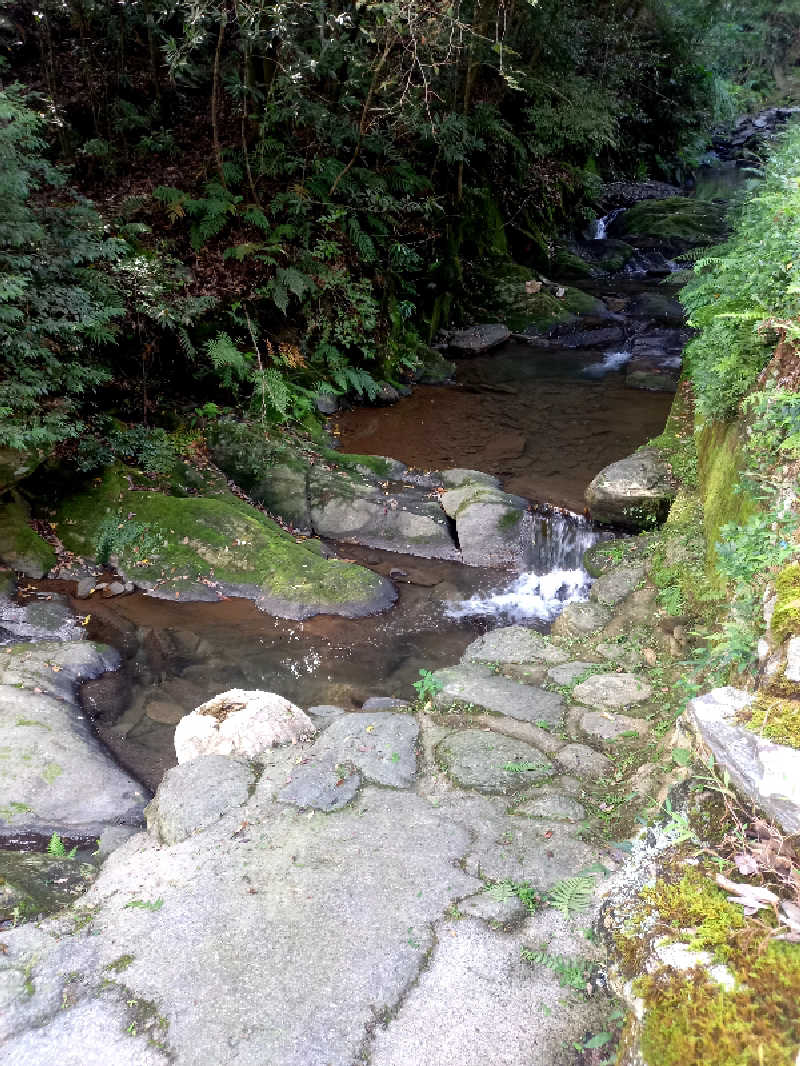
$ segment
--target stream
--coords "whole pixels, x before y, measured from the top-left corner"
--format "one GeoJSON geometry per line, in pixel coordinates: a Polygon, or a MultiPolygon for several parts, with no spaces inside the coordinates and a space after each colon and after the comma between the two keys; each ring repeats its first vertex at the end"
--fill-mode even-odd
{"type": "MultiPolygon", "coordinates": [[[[583,285],[604,300],[611,313],[601,321],[581,320],[570,335],[526,342],[517,338],[484,355],[458,360],[454,384],[422,387],[389,408],[360,408],[339,415],[330,427],[345,451],[386,455],[422,469],[469,467],[501,476],[504,489],[533,501],[535,559],[530,572],[515,574],[340,544],[337,553],[393,578],[400,595],[395,606],[384,614],[360,620],[320,615],[304,622],[282,620],[260,613],[250,601],[232,599],[221,603],[174,603],[137,593],[92,603],[86,635],[121,647],[127,665],[103,700],[114,699],[119,717],[110,724],[95,723],[101,736],[124,766],[153,790],[174,761],[173,734],[176,721],[207,699],[233,687],[273,690],[306,708],[329,703],[356,710],[369,695],[410,699],[421,668],[434,669],[457,662],[467,644],[487,628],[517,622],[545,631],[566,602],[587,597],[591,581],[582,567],[582,553],[600,538],[613,535],[582,517],[584,488],[598,471],[662,431],[672,400],[672,392],[628,388],[625,377],[638,346],[680,336],[680,322],[667,327],[636,310],[636,300],[649,292],[671,295],[658,287],[658,279],[628,273],[583,285]]],[[[40,582],[37,592],[72,592],[69,583],[40,582]]],[[[76,612],[86,613],[87,602],[72,600],[76,612]]]]}

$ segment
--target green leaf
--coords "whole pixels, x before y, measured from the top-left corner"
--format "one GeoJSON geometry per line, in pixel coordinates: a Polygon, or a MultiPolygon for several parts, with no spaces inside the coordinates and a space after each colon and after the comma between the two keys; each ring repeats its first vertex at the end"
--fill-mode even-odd
{"type": "Polygon", "coordinates": [[[673,748],[671,753],[673,762],[678,766],[685,767],[689,765],[692,757],[692,753],[690,749],[679,747],[673,748]]]}

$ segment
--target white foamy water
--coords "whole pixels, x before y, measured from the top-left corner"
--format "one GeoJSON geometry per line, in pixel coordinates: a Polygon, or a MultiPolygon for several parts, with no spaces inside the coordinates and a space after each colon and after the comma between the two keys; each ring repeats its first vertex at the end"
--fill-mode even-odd
{"type": "Polygon", "coordinates": [[[446,607],[446,614],[455,620],[472,616],[495,616],[511,621],[537,620],[547,622],[556,617],[568,602],[586,600],[592,581],[582,565],[583,553],[603,536],[591,523],[581,516],[570,512],[544,512],[534,513],[533,532],[533,569],[521,575],[505,588],[485,596],[476,595],[466,600],[450,603],[446,607]]]}
{"type": "Polygon", "coordinates": [[[524,573],[507,590],[484,598],[477,596],[447,606],[446,613],[450,618],[461,619],[470,616],[498,615],[513,621],[533,619],[541,621],[551,621],[570,602],[587,599],[591,581],[585,570],[554,570],[547,574],[524,573]]]}
{"type": "Polygon", "coordinates": [[[631,361],[632,353],[627,351],[619,350],[606,353],[601,360],[585,367],[583,371],[584,375],[594,377],[601,377],[613,371],[617,371],[631,361]]]}

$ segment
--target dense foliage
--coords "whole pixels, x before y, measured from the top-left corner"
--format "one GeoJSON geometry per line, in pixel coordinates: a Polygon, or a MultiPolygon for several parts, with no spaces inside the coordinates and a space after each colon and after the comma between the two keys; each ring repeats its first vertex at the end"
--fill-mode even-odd
{"type": "Polygon", "coordinates": [[[767,165],[765,178],[750,194],[739,211],[731,239],[698,261],[694,277],[681,294],[692,324],[701,331],[687,348],[687,365],[694,384],[700,414],[718,419],[733,415],[771,357],[778,339],[787,343],[787,354],[791,354],[790,343],[800,338],[800,131],[796,128],[787,134],[783,143],[767,165]]]}
{"type": "MultiPolygon", "coordinates": [[[[2,194],[10,213],[0,236],[4,325],[0,443],[49,443],[83,433],[82,396],[101,385],[101,406],[125,422],[173,424],[202,401],[253,406],[263,418],[304,420],[319,390],[374,396],[380,384],[412,373],[437,327],[470,314],[469,294],[514,262],[550,270],[557,232],[581,227],[602,178],[652,176],[680,180],[703,150],[713,120],[732,114],[740,97],[789,84],[800,17],[793,5],[739,0],[601,0],[527,0],[518,4],[424,0],[342,3],[251,0],[43,0],[36,4],[0,3],[0,39],[16,86],[2,92],[2,194]]],[[[108,440],[111,432],[95,421],[91,427],[108,440]]]]}

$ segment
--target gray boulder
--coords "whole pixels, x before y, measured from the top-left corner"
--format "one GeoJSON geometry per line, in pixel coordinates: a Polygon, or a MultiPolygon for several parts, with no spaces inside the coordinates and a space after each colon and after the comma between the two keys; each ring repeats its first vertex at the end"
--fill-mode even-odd
{"type": "Polygon", "coordinates": [[[625,707],[648,700],[652,694],[652,688],[650,684],[629,673],[615,673],[593,674],[575,686],[572,693],[574,700],[591,707],[610,709],[625,707]]]}
{"type": "Polygon", "coordinates": [[[433,698],[439,708],[445,709],[456,703],[464,703],[521,721],[533,723],[545,722],[548,727],[560,728],[563,721],[563,703],[560,695],[504,677],[494,675],[488,668],[470,663],[435,671],[433,677],[443,685],[433,698]]]}
{"type": "Polygon", "coordinates": [[[214,754],[200,757],[169,769],[160,784],[155,796],[146,809],[147,829],[161,842],[168,845],[176,844],[217,820],[229,811],[242,806],[247,801],[255,776],[254,771],[245,762],[214,754]]]}
{"type": "Polygon", "coordinates": [[[452,779],[463,787],[494,794],[509,794],[525,790],[533,783],[553,776],[555,770],[551,762],[534,747],[522,741],[482,730],[459,731],[442,741],[437,750],[437,757],[452,779]]]}
{"type": "Polygon", "coordinates": [[[645,578],[645,566],[637,563],[617,567],[602,576],[595,581],[590,591],[590,599],[606,606],[613,606],[625,599],[645,578]]]}
{"type": "Polygon", "coordinates": [[[312,759],[319,756],[330,757],[337,763],[349,763],[358,769],[366,779],[374,783],[395,788],[406,788],[412,783],[416,770],[416,745],[420,727],[411,715],[377,711],[346,714],[334,720],[310,750],[309,755],[312,759]]]}
{"type": "Polygon", "coordinates": [[[108,647],[86,643],[18,645],[0,649],[0,751],[6,753],[0,785],[0,839],[8,840],[30,834],[47,837],[56,832],[68,839],[95,840],[107,827],[118,823],[140,825],[147,797],[143,788],[114,763],[89,726],[87,718],[78,709],[76,686],[119,666],[119,655],[108,647]]]}
{"type": "Polygon", "coordinates": [[[643,448],[634,454],[607,466],[596,475],[586,490],[585,497],[593,519],[634,529],[647,528],[665,519],[677,490],[670,468],[655,448],[643,448]]]}
{"type": "Polygon", "coordinates": [[[573,602],[568,604],[552,624],[551,631],[554,635],[566,637],[582,636],[600,629],[610,621],[611,613],[608,608],[598,603],[592,602],[585,603],[579,602],[573,602]]]}
{"type": "Polygon", "coordinates": [[[449,489],[440,496],[440,504],[446,515],[454,521],[462,561],[468,565],[487,567],[508,567],[523,569],[530,564],[533,552],[532,538],[533,521],[527,500],[504,492],[483,481],[464,481],[460,487],[449,489]]]}
{"type": "Polygon", "coordinates": [[[397,492],[390,492],[374,477],[370,478],[356,472],[314,470],[309,479],[310,517],[317,535],[397,552],[430,558],[457,559],[459,554],[451,536],[446,517],[436,500],[430,498],[425,491],[414,486],[405,486],[397,492]]]}
{"type": "Polygon", "coordinates": [[[548,663],[562,663],[568,658],[567,654],[538,632],[523,626],[509,626],[494,629],[478,638],[467,647],[462,657],[462,662],[482,662],[508,664],[548,663]]]}

